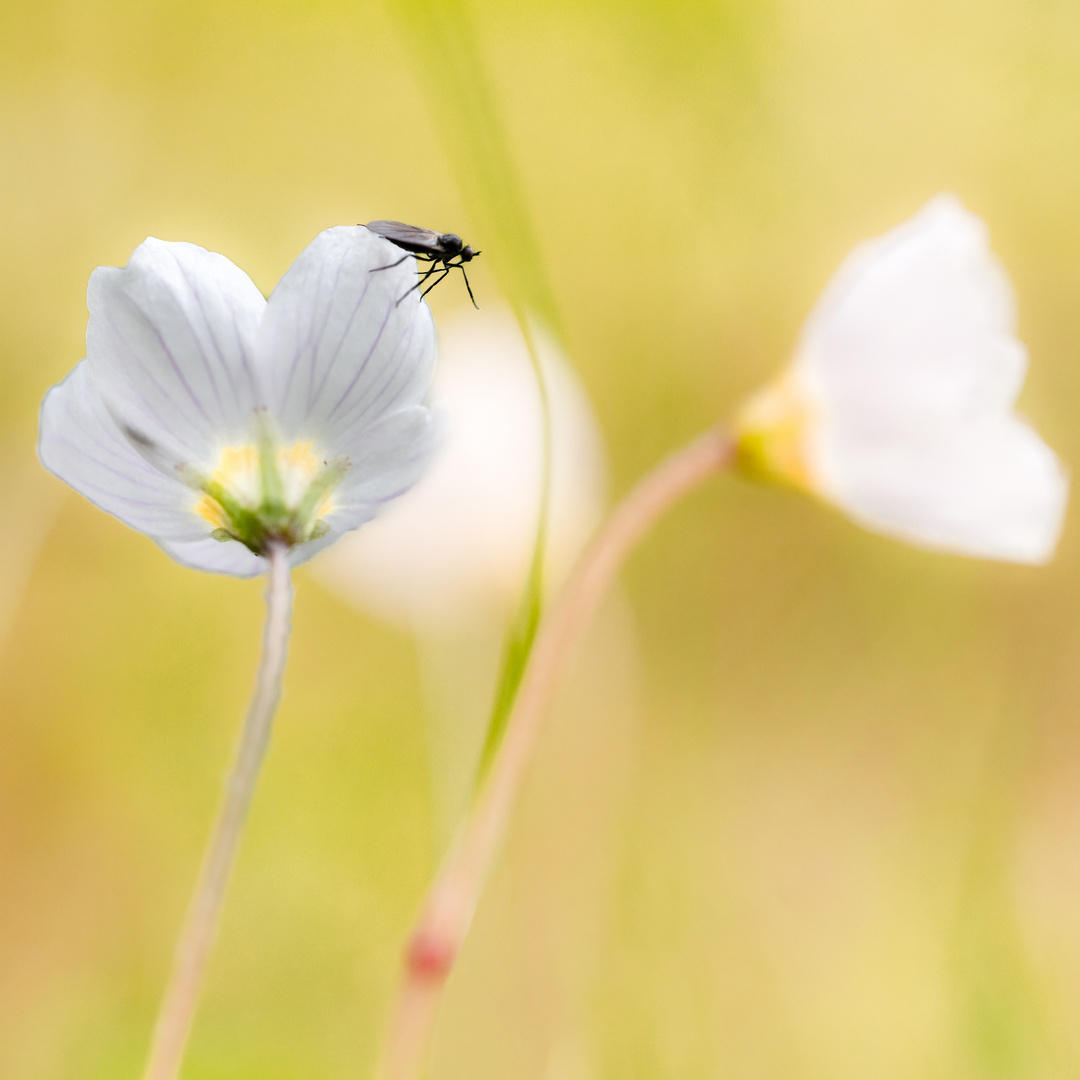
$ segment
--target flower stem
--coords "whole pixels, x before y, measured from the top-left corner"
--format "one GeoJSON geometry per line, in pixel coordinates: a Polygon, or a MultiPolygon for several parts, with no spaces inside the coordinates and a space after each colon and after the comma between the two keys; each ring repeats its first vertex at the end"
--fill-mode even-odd
{"type": "Polygon", "coordinates": [[[255,691],[246,715],[242,735],[181,936],[175,952],[172,972],[156,1023],[144,1080],[176,1080],[197,1005],[239,841],[271,734],[273,720],[280,697],[290,631],[292,586],[285,544],[271,544],[267,553],[269,564],[266,619],[255,691]]]}
{"type": "Polygon", "coordinates": [[[557,685],[599,603],[630,551],[665,511],[704,480],[733,463],[736,444],[726,431],[714,428],[671,456],[645,476],[615,509],[579,561],[557,604],[542,622],[501,743],[484,784],[445,863],[430,890],[406,952],[403,977],[378,1073],[380,1080],[414,1080],[422,1071],[442,991],[464,940],[490,868],[510,820],[543,717],[557,685]]]}

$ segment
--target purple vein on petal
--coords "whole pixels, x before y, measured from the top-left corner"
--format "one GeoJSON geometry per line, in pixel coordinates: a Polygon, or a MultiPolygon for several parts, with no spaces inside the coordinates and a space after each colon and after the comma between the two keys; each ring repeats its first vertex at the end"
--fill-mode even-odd
{"type": "MultiPolygon", "coordinates": [[[[80,436],[112,463],[100,462],[102,466],[131,483],[152,490],[156,487],[162,477],[178,485],[183,486],[178,478],[155,468],[132,451],[129,459],[88,427],[79,426],[80,436]]],[[[57,437],[61,443],[68,446],[78,456],[93,460],[86,454],[82,443],[75,443],[70,436],[62,432],[57,437]]],[[[104,421],[99,417],[95,417],[99,425],[104,426],[104,421]]]]}
{"type": "Polygon", "coordinates": [[[319,264],[319,286],[311,300],[311,320],[309,324],[310,360],[307,372],[307,382],[305,416],[311,411],[312,389],[321,355],[324,334],[328,324],[340,278],[342,261],[340,257],[334,269],[334,278],[330,289],[325,291],[326,299],[326,309],[320,314],[318,310],[319,297],[325,294],[321,287],[326,263],[319,264]]]}
{"type": "MultiPolygon", "coordinates": [[[[394,312],[394,307],[391,303],[387,308],[383,320],[375,337],[358,369],[335,403],[326,415],[325,420],[329,420],[349,397],[357,383],[363,376],[374,353],[382,339],[388,323],[394,312]]],[[[350,323],[363,299],[362,295],[350,318],[350,323]]]]}
{"type": "MultiPolygon", "coordinates": [[[[173,257],[179,271],[192,296],[199,311],[206,334],[216,353],[220,368],[228,382],[234,398],[238,402],[237,390],[227,363],[206,311],[201,291],[193,284],[184,266],[174,250],[173,257]]],[[[197,334],[183,307],[182,314],[201,355],[220,410],[224,413],[224,407],[220,394],[213,368],[197,334]]],[[[225,305],[231,310],[232,304],[225,305]]]]}
{"type": "Polygon", "coordinates": [[[208,424],[212,423],[202,404],[188,382],[181,368],[158,328],[144,313],[147,322],[177,378],[197,410],[208,424]]]}
{"type": "MultiPolygon", "coordinates": [[[[84,427],[80,433],[90,441],[91,445],[113,462],[113,466],[106,466],[117,475],[122,476],[130,482],[152,491],[162,477],[179,484],[178,478],[168,473],[156,469],[140,457],[127,459],[117,453],[116,449],[100,439],[84,427]],[[121,465],[125,471],[120,473],[121,465]]],[[[81,453],[79,446],[68,438],[62,436],[62,440],[77,453],[81,453]]]]}
{"type": "MultiPolygon", "coordinates": [[[[318,284],[313,294],[309,296],[308,317],[305,339],[307,361],[304,415],[309,414],[312,388],[320,358],[323,335],[325,331],[329,308],[333,300],[332,290],[326,302],[328,306],[326,312],[319,312],[319,299],[323,295],[322,282],[326,267],[324,262],[319,265],[318,284]]],[[[337,270],[335,276],[335,285],[337,280],[337,270]]]]}
{"type": "MultiPolygon", "coordinates": [[[[109,473],[128,484],[135,484],[143,487],[136,478],[127,473],[121,471],[111,464],[85,452],[85,448],[66,440],[62,440],[67,446],[77,454],[81,462],[85,462],[95,466],[105,472],[109,473]]],[[[116,497],[130,502],[134,505],[151,506],[161,506],[160,501],[146,502],[133,500],[119,492],[108,492],[116,497]]],[[[109,491],[93,481],[80,479],[79,488],[90,484],[102,491],[109,491]]]]}
{"type": "MultiPolygon", "coordinates": [[[[315,364],[313,364],[309,372],[308,398],[306,411],[310,416],[316,401],[320,395],[333,368],[360,306],[363,302],[370,285],[369,277],[344,326],[323,373],[318,388],[314,388],[315,364]]],[[[333,285],[321,323],[324,330],[329,325],[337,294],[344,258],[343,256],[338,264],[333,285]]],[[[320,334],[320,346],[323,340],[320,334]]]]}
{"type": "MultiPolygon", "coordinates": [[[[311,355],[313,327],[310,320],[305,323],[301,321],[300,313],[306,305],[311,291],[306,284],[300,292],[297,303],[292,304],[291,319],[292,339],[295,343],[289,371],[281,388],[281,396],[278,406],[283,410],[288,399],[296,373],[302,358],[311,355]]],[[[318,294],[323,268],[320,263],[319,270],[319,277],[314,295],[318,294]]],[[[268,305],[273,303],[276,290],[271,295],[268,305]]],[[[287,340],[290,335],[284,333],[282,337],[287,340]]]]}
{"type": "Polygon", "coordinates": [[[383,414],[389,411],[397,399],[403,381],[400,377],[401,373],[389,363],[384,368],[385,374],[382,384],[365,398],[355,401],[351,408],[346,410],[339,419],[344,429],[370,422],[374,423],[383,414]]]}
{"type": "MultiPolygon", "coordinates": [[[[178,483],[173,492],[177,498],[175,502],[171,499],[158,497],[150,499],[138,498],[111,489],[92,479],[81,477],[77,488],[99,506],[109,512],[102,504],[105,501],[119,502],[132,507],[136,507],[166,515],[181,513],[189,508],[182,505],[179,497],[187,493],[178,483]],[[94,499],[88,492],[97,492],[98,500],[94,499]]],[[[89,462],[103,471],[111,474],[128,484],[134,483],[131,477],[115,469],[106,462],[85,454],[84,448],[67,442],[67,446],[75,451],[83,461],[89,462]]],[[[199,523],[193,516],[192,526],[197,527],[199,523]]]]}
{"type": "MultiPolygon", "coordinates": [[[[104,459],[93,454],[86,452],[86,447],[66,439],[61,440],[80,460],[96,465],[132,486],[148,492],[153,492],[155,487],[145,475],[117,465],[115,456],[107,445],[94,441],[92,446],[103,455],[104,459]]],[[[159,478],[167,474],[158,474],[159,478]]]]}
{"type": "MultiPolygon", "coordinates": [[[[204,408],[192,389],[161,333],[154,322],[140,306],[136,301],[132,300],[133,305],[143,318],[156,340],[180,384],[186,392],[190,400],[206,423],[212,427],[212,423],[204,408]]],[[[171,395],[166,395],[172,404],[171,395]]]]}
{"type": "MultiPolygon", "coordinates": [[[[230,307],[230,322],[236,342],[238,354],[247,380],[251,403],[265,406],[264,393],[255,373],[254,368],[248,353],[247,343],[243,341],[235,309],[230,307]]],[[[237,400],[238,412],[244,412],[248,402],[243,401],[237,392],[237,400]]]]}
{"type": "MultiPolygon", "coordinates": [[[[343,430],[361,422],[374,412],[378,411],[388,397],[393,400],[394,395],[388,395],[387,391],[394,383],[398,375],[402,374],[404,366],[396,362],[399,355],[408,353],[416,330],[416,320],[409,320],[409,326],[406,334],[401,337],[389,361],[384,367],[387,374],[386,380],[374,395],[353,401],[338,419],[343,430]]],[[[327,415],[326,419],[328,423],[347,401],[352,388],[351,383],[327,415]]]]}
{"type": "MultiPolygon", "coordinates": [[[[175,406],[174,397],[159,383],[153,370],[143,362],[138,351],[131,346],[126,337],[109,314],[105,318],[117,340],[123,347],[130,359],[154,388],[162,400],[170,406],[175,406]]],[[[148,397],[129,380],[126,385],[128,391],[138,400],[154,422],[164,430],[172,432],[173,425],[167,424],[162,418],[158,409],[152,403],[148,397]]],[[[97,366],[91,361],[91,371],[97,366]]]]}
{"type": "Polygon", "coordinates": [[[281,397],[278,408],[284,408],[284,403],[288,398],[292,383],[304,349],[304,344],[301,340],[301,325],[298,312],[294,310],[290,317],[292,334],[283,333],[282,338],[287,339],[291,338],[295,343],[292,359],[288,374],[281,389],[281,397]]]}
{"type": "Polygon", "coordinates": [[[395,401],[403,388],[408,385],[411,375],[405,364],[399,362],[400,357],[408,354],[416,328],[416,323],[412,320],[407,337],[399,338],[398,346],[391,358],[391,362],[385,365],[387,376],[383,384],[364,407],[358,419],[363,419],[372,414],[377,415],[386,411],[389,404],[395,401]]]}

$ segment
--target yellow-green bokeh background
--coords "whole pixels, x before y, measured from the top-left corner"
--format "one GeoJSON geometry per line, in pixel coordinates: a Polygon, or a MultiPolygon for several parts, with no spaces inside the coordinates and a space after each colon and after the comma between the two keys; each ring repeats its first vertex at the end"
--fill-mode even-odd
{"type": "MultiPolygon", "coordinates": [[[[433,1080],[867,1080],[1006,1080],[1080,1075],[1080,539],[1073,519],[1054,565],[1037,571],[928,554],[868,535],[811,501],[725,479],[695,494],[646,543],[625,574],[626,601],[603,616],[550,726],[513,833],[450,989],[436,1045],[433,1080]]],[[[225,252],[266,291],[322,227],[386,216],[453,230],[484,247],[444,152],[402,25],[378,2],[3,2],[0,6],[0,631],[0,1076],[14,1080],[135,1078],[255,663],[261,614],[260,586],[191,573],[42,473],[32,459],[38,400],[83,354],[86,278],[97,264],[122,264],[147,233],[225,252]]],[[[852,242],[895,224],[938,190],[952,189],[986,219],[1015,283],[1032,367],[1021,405],[1068,462],[1080,458],[1080,10],[1068,0],[520,0],[476,0],[469,8],[573,356],[602,422],[616,494],[661,455],[731,408],[782,363],[816,294],[852,242]]],[[[403,937],[435,862],[418,657],[410,637],[362,618],[301,573],[285,705],[240,861],[185,1076],[192,1080],[302,1080],[370,1076],[403,937]]],[[[432,294],[437,318],[466,301],[458,282],[432,294]]],[[[482,304],[498,287],[483,259],[471,277],[482,304]]]]}

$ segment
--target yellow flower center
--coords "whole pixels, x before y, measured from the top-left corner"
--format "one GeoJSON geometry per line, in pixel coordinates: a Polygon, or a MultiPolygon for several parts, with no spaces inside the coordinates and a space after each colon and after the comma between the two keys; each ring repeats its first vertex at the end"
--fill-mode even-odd
{"type": "MultiPolygon", "coordinates": [[[[254,511],[264,499],[264,466],[259,447],[253,444],[222,447],[216,466],[209,473],[210,484],[218,485],[242,506],[254,511]]],[[[295,510],[327,463],[315,457],[310,440],[274,449],[274,458],[281,489],[281,501],[286,508],[295,510]]],[[[196,504],[196,512],[214,528],[229,528],[231,520],[227,511],[210,493],[203,493],[196,504]]],[[[332,491],[327,491],[325,496],[315,508],[316,521],[333,508],[332,491]]]]}
{"type": "Polygon", "coordinates": [[[736,420],[738,466],[745,473],[755,479],[791,485],[811,491],[817,490],[818,485],[808,457],[806,436],[808,428],[817,419],[818,409],[811,396],[789,371],[754,396],[744,405],[736,420]]]}
{"type": "Polygon", "coordinates": [[[279,443],[273,418],[262,408],[252,414],[253,441],[221,448],[216,464],[207,474],[188,470],[189,482],[200,492],[193,509],[211,528],[210,537],[223,542],[238,541],[257,554],[265,554],[269,544],[297,545],[326,535],[330,525],[322,519],[334,508],[333,493],[351,465],[345,456],[326,460],[315,454],[311,441],[299,441],[287,446],[279,443]]]}

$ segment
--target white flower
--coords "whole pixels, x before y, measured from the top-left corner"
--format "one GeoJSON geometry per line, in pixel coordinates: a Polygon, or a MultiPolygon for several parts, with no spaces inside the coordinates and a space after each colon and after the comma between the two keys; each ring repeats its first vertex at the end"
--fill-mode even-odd
{"type": "Polygon", "coordinates": [[[246,275],[224,257],[191,244],[146,239],[124,268],[100,267],[90,276],[87,357],[44,398],[38,452],[44,466],[100,507],[158,542],[178,563],[242,577],[263,573],[268,543],[288,544],[293,565],[375,516],[381,506],[413,485],[430,457],[432,425],[424,401],[433,369],[436,336],[428,307],[414,294],[396,303],[416,280],[413,260],[375,274],[370,271],[397,260],[399,250],[361,227],[336,227],[321,233],[296,260],[266,301],[246,275]]]}
{"type": "Polygon", "coordinates": [[[950,195],[938,195],[909,221],[854,249],[829,284],[805,326],[794,362],[780,381],[748,404],[738,421],[741,463],[750,471],[796,483],[833,502],[866,528],[938,549],[1026,563],[1042,563],[1051,557],[1062,527],[1068,480],[1057,458],[1027,422],[1012,411],[1026,370],[1026,352],[1015,333],[1014,297],[1004,269],[989,250],[986,226],[950,195]]]}
{"type": "MultiPolygon", "coordinates": [[[[527,348],[510,314],[486,308],[442,327],[439,368],[432,389],[444,436],[431,468],[410,496],[319,562],[316,573],[328,587],[385,619],[434,632],[502,622],[519,599],[534,544],[540,495],[543,441],[541,404],[527,348]]],[[[549,588],[559,581],[599,520],[604,498],[604,462],[599,430],[581,385],[553,345],[540,335],[541,352],[549,387],[553,426],[553,485],[546,563],[549,588]]]]}

